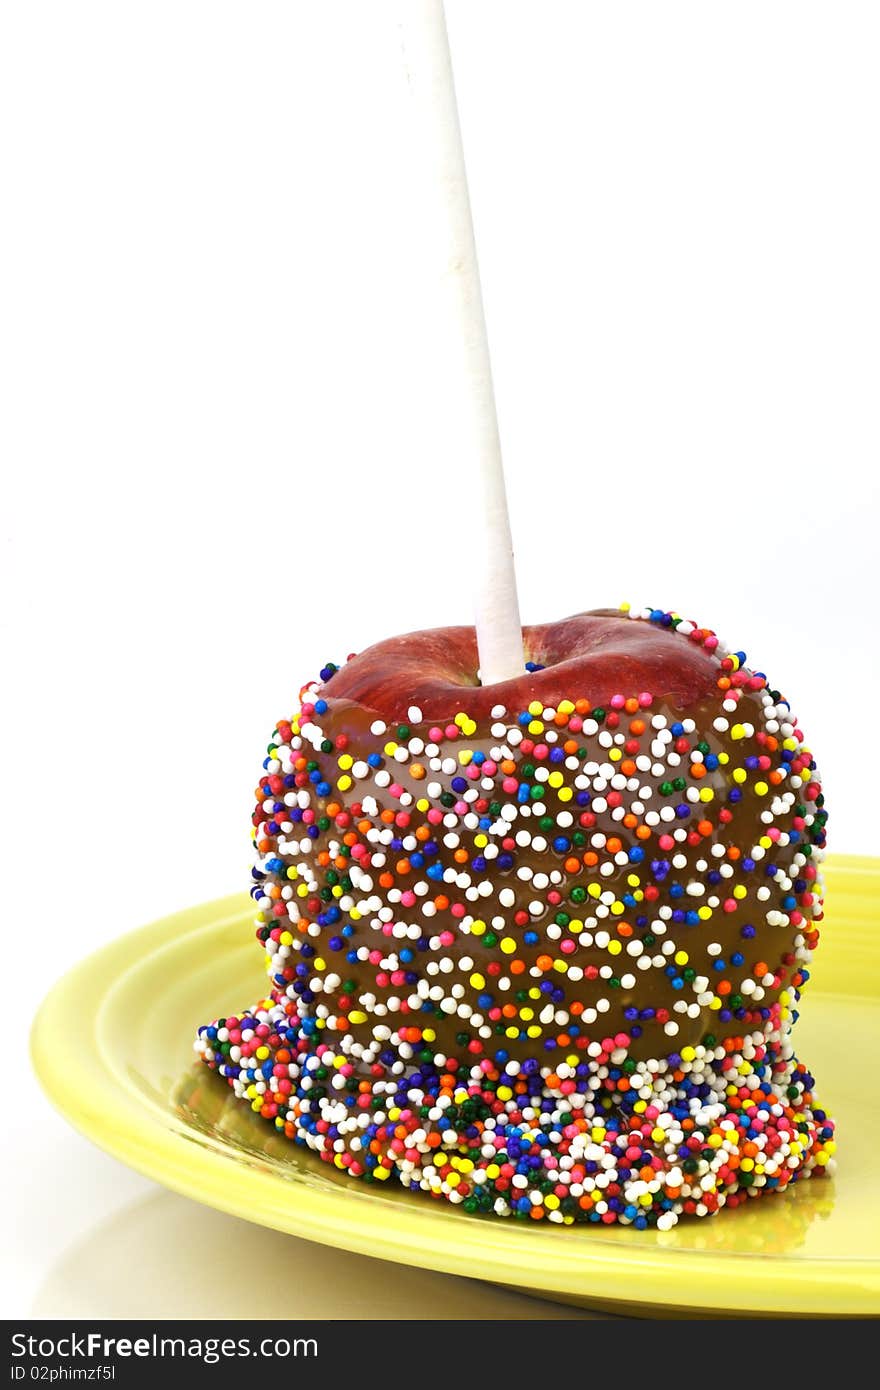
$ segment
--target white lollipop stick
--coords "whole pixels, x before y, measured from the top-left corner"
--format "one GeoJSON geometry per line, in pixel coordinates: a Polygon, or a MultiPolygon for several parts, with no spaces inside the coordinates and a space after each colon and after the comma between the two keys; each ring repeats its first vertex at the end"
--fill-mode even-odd
{"type": "Polygon", "coordinates": [[[444,225],[445,285],[459,350],[454,349],[447,364],[447,409],[455,468],[469,489],[477,488],[477,513],[483,529],[467,556],[473,557],[475,574],[475,622],[482,684],[491,684],[522,674],[524,660],[514,561],[486,326],[443,0],[400,0],[399,13],[407,75],[417,108],[425,160],[430,164],[444,225]]]}

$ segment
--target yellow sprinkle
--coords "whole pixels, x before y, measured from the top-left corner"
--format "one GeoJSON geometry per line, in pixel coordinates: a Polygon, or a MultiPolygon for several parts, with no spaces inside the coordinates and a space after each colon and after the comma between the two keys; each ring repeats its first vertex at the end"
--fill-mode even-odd
{"type": "Polygon", "coordinates": [[[500,947],[503,953],[510,955],[516,951],[517,944],[515,939],[511,937],[503,937],[500,943],[500,947]]]}

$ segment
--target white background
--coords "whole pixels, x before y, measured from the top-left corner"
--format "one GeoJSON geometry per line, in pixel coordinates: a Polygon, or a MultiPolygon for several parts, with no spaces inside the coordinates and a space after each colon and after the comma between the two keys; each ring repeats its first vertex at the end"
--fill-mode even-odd
{"type": "MultiPolygon", "coordinates": [[[[3,511],[5,1073],[5,1314],[205,1311],[199,1276],[225,1247],[277,1261],[282,1240],[170,1198],[93,1150],[48,1109],[27,1069],[28,1022],[48,984],[89,949],[146,920],[245,885],[252,788],[268,733],[319,666],[397,630],[469,619],[470,493],[443,450],[444,366],[436,354],[437,266],[428,253],[393,4],[373,3],[53,3],[3,5],[0,33],[3,511]],[[133,1262],[144,1272],[127,1292],[116,1276],[133,1262]]],[[[532,622],[626,599],[673,607],[719,630],[791,696],[825,772],[835,850],[876,853],[877,535],[880,365],[879,12],[873,3],[626,4],[450,0],[448,13],[492,348],[524,617],[532,622]]],[[[327,1281],[334,1290],[364,1288],[363,1263],[349,1256],[327,1281]]],[[[436,1280],[429,1298],[457,1306],[454,1280],[436,1280]]]]}

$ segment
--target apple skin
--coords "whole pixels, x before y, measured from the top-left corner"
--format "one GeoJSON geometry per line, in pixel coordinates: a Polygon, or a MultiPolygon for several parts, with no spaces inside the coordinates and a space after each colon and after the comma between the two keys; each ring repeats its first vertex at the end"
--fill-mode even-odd
{"type": "Polygon", "coordinates": [[[477,722],[487,720],[494,706],[503,705],[510,712],[526,709],[534,699],[552,707],[565,698],[584,697],[594,706],[607,703],[615,694],[647,691],[666,704],[682,709],[710,695],[716,688],[719,664],[704,647],[683,639],[673,629],[631,619],[611,609],[579,613],[556,622],[523,627],[523,660],[544,667],[489,686],[479,685],[475,628],[468,626],[443,627],[404,634],[378,642],[350,659],[327,683],[324,692],[327,699],[352,701],[388,720],[405,719],[408,707],[419,706],[425,719],[449,719],[462,707],[477,722]]]}

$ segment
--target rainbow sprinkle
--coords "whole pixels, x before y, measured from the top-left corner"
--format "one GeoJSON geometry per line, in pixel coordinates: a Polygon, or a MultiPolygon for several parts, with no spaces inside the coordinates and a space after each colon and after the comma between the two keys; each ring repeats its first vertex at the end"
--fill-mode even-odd
{"type": "Polygon", "coordinates": [[[786,701],[710,631],[659,609],[624,610],[630,619],[668,628],[669,639],[698,643],[717,663],[717,689],[697,721],[647,692],[620,692],[599,709],[581,697],[510,711],[499,705],[480,723],[463,708],[435,721],[405,703],[399,724],[377,718],[352,735],[344,701],[333,701],[333,664],[302,692],[299,712],[277,726],[264,763],[254,815],[256,932],[266,954],[271,990],[254,1008],[199,1028],[195,1049],[255,1112],[335,1168],[366,1181],[398,1183],[473,1211],[538,1220],[671,1227],[681,1215],[704,1216],[833,1168],[834,1124],[814,1103],[813,1078],[792,1052],[791,1033],[821,922],[826,810],[814,761],[786,701]]]}

